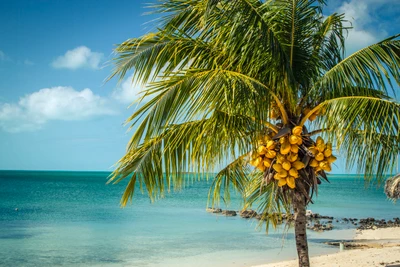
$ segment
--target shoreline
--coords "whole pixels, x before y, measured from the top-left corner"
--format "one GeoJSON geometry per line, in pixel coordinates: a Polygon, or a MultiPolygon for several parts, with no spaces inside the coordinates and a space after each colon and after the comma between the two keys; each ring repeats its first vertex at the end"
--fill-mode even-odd
{"type": "MultiPolygon", "coordinates": [[[[344,242],[346,247],[344,251],[339,251],[339,247],[336,253],[322,255],[311,257],[310,256],[311,266],[348,267],[358,266],[356,267],[389,266],[394,263],[394,266],[400,265],[400,227],[388,227],[386,228],[359,230],[357,230],[355,237],[351,240],[344,242]]],[[[290,260],[258,265],[254,265],[251,267],[297,267],[298,265],[297,259],[290,260]]]]}

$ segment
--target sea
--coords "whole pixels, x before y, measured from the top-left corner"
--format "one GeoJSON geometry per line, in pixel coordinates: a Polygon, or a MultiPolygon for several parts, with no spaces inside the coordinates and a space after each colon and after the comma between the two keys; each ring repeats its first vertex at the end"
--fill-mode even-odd
{"type": "MultiPolygon", "coordinates": [[[[124,208],[120,208],[120,199],[126,184],[122,182],[116,185],[106,184],[110,172],[22,171],[0,171],[0,266],[131,266],[156,267],[167,266],[216,267],[251,266],[295,258],[296,254],[293,229],[286,229],[283,225],[265,232],[265,227],[260,227],[256,219],[244,219],[239,216],[227,217],[206,212],[208,190],[212,181],[190,182],[184,190],[167,194],[164,198],[152,203],[146,194],[138,190],[131,204],[124,208]]],[[[321,233],[309,231],[308,235],[310,254],[315,255],[338,252],[338,248],[326,245],[324,241],[349,239],[354,236],[355,226],[342,222],[341,218],[365,218],[370,217],[388,219],[400,216],[400,205],[392,202],[386,198],[382,188],[373,183],[367,187],[361,177],[354,175],[329,175],[330,182],[321,184],[314,203],[307,207],[315,213],[334,217],[334,230],[321,233]]],[[[230,206],[221,205],[221,209],[241,210],[240,197],[233,195],[230,206]]]]}

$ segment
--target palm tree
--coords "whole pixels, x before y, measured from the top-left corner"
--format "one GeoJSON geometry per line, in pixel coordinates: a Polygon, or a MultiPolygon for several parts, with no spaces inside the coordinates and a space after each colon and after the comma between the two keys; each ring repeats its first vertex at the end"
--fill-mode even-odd
{"type": "Polygon", "coordinates": [[[400,83],[400,46],[399,35],[395,35],[346,57],[344,43],[347,30],[343,14],[322,15],[322,10],[325,4],[323,0],[277,0],[273,1],[251,0],[163,0],[152,7],[162,15],[156,32],[126,41],[116,47],[115,68],[111,76],[125,77],[129,70],[134,70],[133,81],[147,85],[144,96],[152,96],[151,100],[141,106],[126,122],[136,129],[127,147],[126,155],[121,158],[109,182],[117,183],[125,179],[129,180],[121,201],[124,207],[132,197],[137,183],[146,190],[152,200],[163,196],[166,190],[182,188],[186,182],[184,173],[193,172],[197,180],[205,177],[214,179],[209,195],[213,205],[217,205],[222,195],[228,201],[231,188],[237,191],[244,197],[244,208],[257,204],[268,229],[269,224],[276,225],[284,212],[293,214],[299,266],[309,266],[309,261],[306,232],[306,206],[311,203],[321,181],[328,180],[327,175],[335,158],[332,154],[333,149],[346,160],[348,168],[355,166],[368,182],[374,178],[381,182],[393,166],[400,149],[399,127],[400,105],[391,97],[400,83]],[[211,175],[218,168],[218,174],[211,175]]]}

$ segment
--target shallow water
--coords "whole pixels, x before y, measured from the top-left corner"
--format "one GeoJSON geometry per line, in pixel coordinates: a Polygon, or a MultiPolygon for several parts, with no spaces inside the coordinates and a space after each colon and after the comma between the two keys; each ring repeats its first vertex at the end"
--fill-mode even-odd
{"type": "MultiPolygon", "coordinates": [[[[0,171],[0,264],[4,266],[148,266],[247,266],[296,257],[292,231],[290,229],[284,240],[281,227],[267,236],[263,230],[256,231],[257,220],[247,220],[237,217],[227,217],[210,214],[205,212],[209,184],[205,182],[197,183],[187,187],[184,191],[171,194],[152,205],[146,195],[137,194],[132,205],[124,209],[119,208],[119,200],[125,185],[104,185],[109,172],[50,172],[0,171]]],[[[333,176],[331,178],[332,184],[322,184],[316,203],[308,208],[325,215],[362,218],[366,217],[391,218],[400,216],[400,206],[387,201],[382,189],[371,188],[365,189],[362,181],[346,176],[333,176]]],[[[320,243],[326,239],[349,239],[354,231],[343,230],[323,233],[309,233],[310,249],[311,254],[319,254],[338,250],[320,243]]],[[[239,209],[239,200],[234,197],[230,209],[239,209]]],[[[336,229],[346,229],[350,226],[338,224],[336,229]]]]}

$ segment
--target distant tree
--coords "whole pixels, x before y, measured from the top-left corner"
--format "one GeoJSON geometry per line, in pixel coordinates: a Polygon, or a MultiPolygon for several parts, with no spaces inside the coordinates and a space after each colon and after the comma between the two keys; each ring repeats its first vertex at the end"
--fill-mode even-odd
{"type": "Polygon", "coordinates": [[[335,13],[324,17],[322,10],[325,4],[323,0],[279,0],[271,1],[249,0],[162,0],[152,8],[163,15],[158,30],[140,37],[127,40],[116,48],[115,68],[111,76],[123,77],[133,69],[133,81],[146,84],[145,95],[153,98],[141,107],[127,120],[136,130],[110,181],[117,183],[124,179],[130,178],[121,202],[124,207],[134,194],[136,182],[146,189],[151,199],[162,196],[168,187],[181,188],[185,180],[184,172],[195,172],[201,178],[220,167],[219,173],[214,177],[209,196],[216,205],[223,193],[225,200],[229,200],[229,190],[234,189],[244,196],[245,207],[257,204],[268,229],[270,223],[276,225],[283,212],[294,212],[294,224],[299,266],[310,266],[306,230],[306,208],[322,180],[327,180],[326,174],[336,158],[332,154],[334,148],[351,169],[355,164],[368,182],[374,177],[380,182],[393,167],[400,150],[399,125],[400,105],[390,96],[399,84],[400,43],[399,34],[367,47],[345,58],[345,35],[348,29],[344,24],[344,15],[335,13]],[[313,138],[320,133],[324,138],[313,138]]]}

